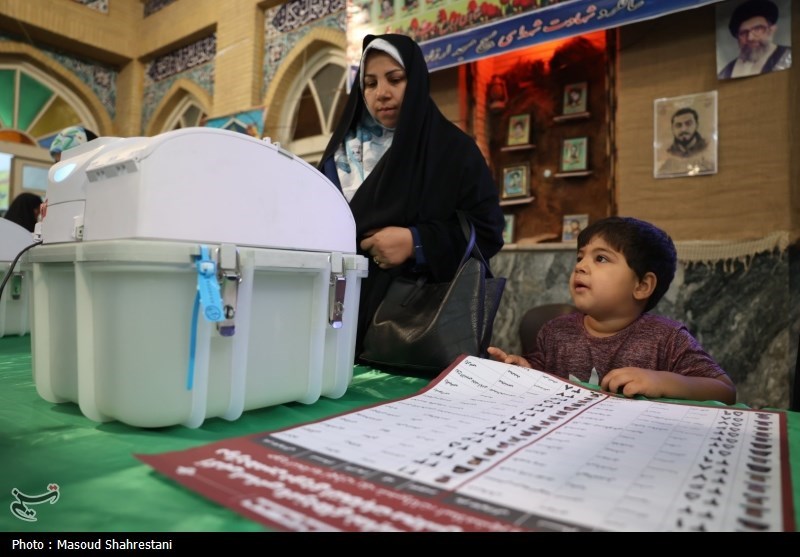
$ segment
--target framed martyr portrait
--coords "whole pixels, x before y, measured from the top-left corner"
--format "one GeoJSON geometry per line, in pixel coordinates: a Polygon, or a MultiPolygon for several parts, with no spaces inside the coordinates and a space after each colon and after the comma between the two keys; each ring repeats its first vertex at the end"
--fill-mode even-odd
{"type": "Polygon", "coordinates": [[[669,98],[654,99],[654,178],[692,177],[718,173],[718,168],[717,90],[669,98]]]}
{"type": "Polygon", "coordinates": [[[530,143],[530,114],[517,114],[519,115],[514,115],[509,118],[509,123],[507,141],[508,146],[526,145],[530,143]]]}
{"type": "Polygon", "coordinates": [[[588,86],[587,82],[581,82],[566,85],[564,89],[563,98],[563,107],[562,111],[563,115],[582,113],[587,111],[587,94],[588,86]]]}
{"type": "Polygon", "coordinates": [[[587,170],[588,137],[576,137],[572,138],[564,139],[562,145],[562,151],[560,171],[565,173],[583,171],[587,170]]]}
{"type": "Polygon", "coordinates": [[[529,164],[510,165],[503,168],[502,175],[501,199],[509,199],[525,197],[529,197],[530,187],[530,169],[529,164]]]}
{"type": "Polygon", "coordinates": [[[566,242],[577,241],[580,231],[588,226],[588,214],[572,214],[572,215],[563,215],[562,236],[562,242],[566,242]]]}
{"type": "Polygon", "coordinates": [[[505,221],[503,233],[503,238],[504,244],[512,244],[514,241],[514,234],[515,214],[504,214],[505,221]]]}

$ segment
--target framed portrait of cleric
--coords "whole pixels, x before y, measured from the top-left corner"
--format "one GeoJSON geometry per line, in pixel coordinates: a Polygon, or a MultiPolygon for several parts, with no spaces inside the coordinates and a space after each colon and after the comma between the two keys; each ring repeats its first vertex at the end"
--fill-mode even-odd
{"type": "Polygon", "coordinates": [[[530,190],[530,169],[529,164],[522,164],[512,165],[504,167],[502,173],[502,182],[501,199],[511,199],[528,197],[530,190]]]}
{"type": "Polygon", "coordinates": [[[509,119],[509,124],[507,142],[507,146],[511,146],[526,145],[530,143],[530,113],[513,115],[509,119]]]}
{"type": "Polygon", "coordinates": [[[669,98],[654,99],[654,178],[693,177],[718,173],[717,90],[669,98]]]}
{"type": "Polygon", "coordinates": [[[717,79],[724,80],[761,75],[789,69],[792,63],[791,18],[791,0],[731,0],[717,3],[715,8],[716,30],[717,79]]]}

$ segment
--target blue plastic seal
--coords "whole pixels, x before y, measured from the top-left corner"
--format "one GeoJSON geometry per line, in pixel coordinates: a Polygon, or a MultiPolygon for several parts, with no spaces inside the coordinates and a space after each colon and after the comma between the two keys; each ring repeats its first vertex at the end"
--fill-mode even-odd
{"type": "Polygon", "coordinates": [[[200,245],[200,256],[195,265],[197,270],[198,276],[197,288],[190,327],[190,339],[187,378],[187,390],[193,390],[193,384],[196,352],[198,313],[202,306],[203,314],[207,321],[215,322],[224,321],[224,315],[219,283],[217,282],[216,263],[210,258],[208,246],[200,245]]]}
{"type": "Polygon", "coordinates": [[[219,283],[217,279],[216,264],[210,257],[208,247],[201,244],[201,250],[200,257],[196,263],[196,267],[198,272],[198,281],[197,286],[201,305],[203,309],[203,315],[208,321],[215,322],[224,321],[224,316],[222,300],[219,283]]]}

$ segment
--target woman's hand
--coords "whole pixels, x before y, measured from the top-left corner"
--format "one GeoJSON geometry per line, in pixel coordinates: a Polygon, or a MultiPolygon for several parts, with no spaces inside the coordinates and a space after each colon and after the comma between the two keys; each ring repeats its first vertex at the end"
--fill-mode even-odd
{"type": "Polygon", "coordinates": [[[410,228],[390,226],[384,228],[372,230],[366,233],[360,244],[361,249],[369,253],[372,257],[374,262],[382,269],[387,269],[401,265],[414,255],[412,234],[410,228]]]}

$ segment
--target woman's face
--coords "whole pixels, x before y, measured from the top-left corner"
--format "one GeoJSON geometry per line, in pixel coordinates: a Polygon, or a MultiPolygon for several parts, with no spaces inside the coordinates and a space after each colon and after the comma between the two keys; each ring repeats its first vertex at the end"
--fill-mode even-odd
{"type": "Polygon", "coordinates": [[[387,128],[394,129],[397,125],[407,82],[407,77],[404,68],[389,55],[380,51],[370,51],[365,62],[364,73],[364,98],[370,112],[380,124],[387,128]]]}

